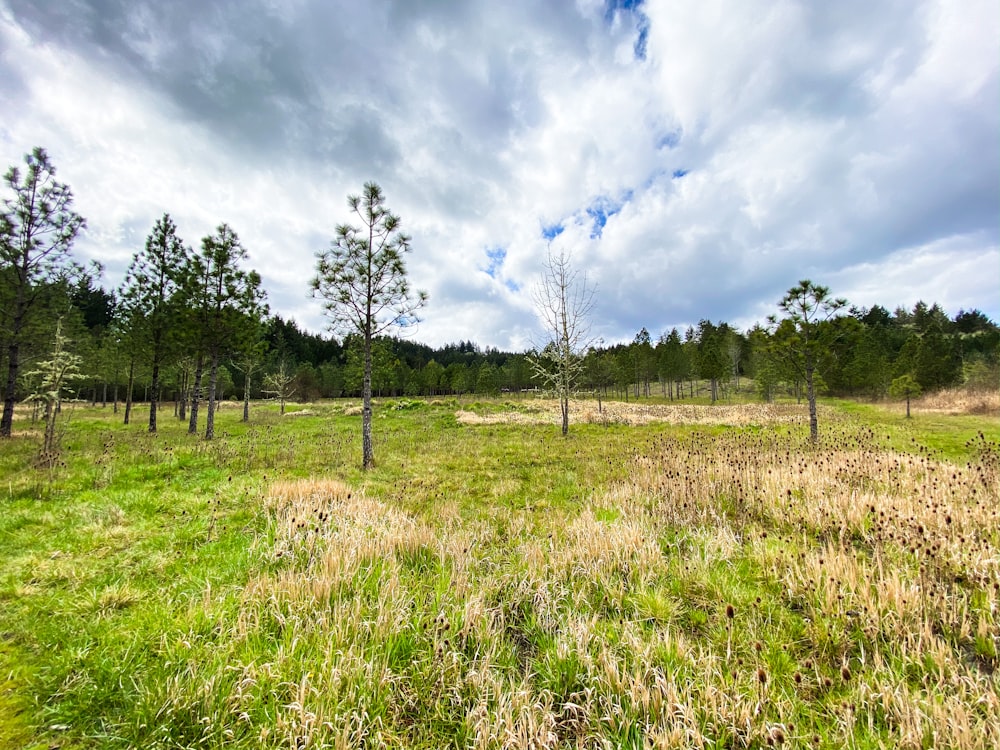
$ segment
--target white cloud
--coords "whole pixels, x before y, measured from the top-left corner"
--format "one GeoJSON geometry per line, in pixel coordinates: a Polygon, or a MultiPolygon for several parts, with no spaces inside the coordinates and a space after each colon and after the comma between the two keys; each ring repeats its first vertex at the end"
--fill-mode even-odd
{"type": "Polygon", "coordinates": [[[608,13],[598,0],[568,4],[381,1],[351,8],[306,0],[240,5],[129,3],[125,9],[96,0],[58,6],[0,0],[0,160],[13,165],[34,145],[46,146],[90,225],[78,251],[105,260],[113,283],[160,213],[170,211],[191,246],[224,220],[238,231],[268,288],[272,309],[317,331],[324,325],[319,302],[307,298],[315,257],[347,215],[345,197],[371,178],[378,181],[415,242],[408,264],[412,283],[432,294],[415,338],[433,344],[472,339],[484,345],[520,347],[529,342],[534,321],[528,294],[546,252],[542,228],[563,227],[554,244],[567,248],[599,287],[597,329],[607,340],[630,339],[642,325],[652,331],[705,318],[750,322],[801,277],[810,277],[861,305],[938,301],[951,312],[976,306],[1000,318],[1000,274],[982,271],[997,266],[1000,153],[996,44],[1000,21],[989,2],[751,2],[648,0],[635,12],[608,13]],[[488,276],[486,251],[504,248],[505,260],[488,276]],[[641,28],[647,28],[644,61],[634,56],[641,28]],[[601,205],[608,215],[598,238],[593,211],[601,205]],[[931,272],[943,283],[927,287],[931,272]]]}

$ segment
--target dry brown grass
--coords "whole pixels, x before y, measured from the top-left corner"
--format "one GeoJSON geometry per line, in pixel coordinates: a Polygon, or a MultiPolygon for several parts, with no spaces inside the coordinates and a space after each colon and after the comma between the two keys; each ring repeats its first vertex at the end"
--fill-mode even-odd
{"type": "Polygon", "coordinates": [[[555,405],[555,410],[546,409],[532,412],[506,411],[484,414],[478,414],[472,411],[460,410],[455,413],[456,420],[462,425],[491,425],[500,424],[511,425],[520,424],[524,425],[535,424],[556,424],[559,420],[558,403],[554,401],[555,405]]]}
{"type": "Polygon", "coordinates": [[[925,395],[911,402],[911,411],[918,413],[937,413],[957,415],[1000,416],[1000,386],[992,389],[973,389],[959,388],[942,390],[925,395]]]}
{"type": "Polygon", "coordinates": [[[917,748],[928,735],[946,747],[992,747],[1000,743],[1000,721],[984,722],[982,716],[1000,716],[996,671],[1000,630],[1000,453],[984,441],[980,459],[960,468],[926,455],[903,455],[872,444],[860,446],[843,443],[812,454],[790,452],[775,442],[750,443],[727,436],[712,443],[665,441],[655,452],[635,458],[632,478],[608,495],[608,501],[628,515],[644,514],[658,524],[734,532],[753,548],[755,557],[782,586],[787,606],[806,615],[809,651],[830,670],[841,664],[869,671],[864,688],[899,728],[899,746],[917,748]],[[919,688],[907,683],[898,670],[900,661],[923,675],[919,688]],[[831,619],[847,631],[830,631],[831,619]]]}
{"type": "Polygon", "coordinates": [[[936,746],[986,750],[1000,744],[997,661],[988,644],[1000,644],[1000,519],[1000,454],[983,438],[978,459],[960,467],[926,454],[906,455],[885,448],[873,435],[830,435],[816,448],[767,433],[729,432],[720,436],[662,437],[636,451],[627,480],[593,496],[587,506],[540,526],[536,517],[516,511],[471,521],[446,504],[431,522],[420,520],[334,480],[274,483],[269,494],[275,533],[263,549],[275,568],[247,585],[239,637],[278,629],[281,645],[268,664],[243,665],[248,675],[230,701],[237,707],[280,678],[282,696],[275,729],[288,746],[408,746],[435,721],[459,721],[468,732],[467,745],[478,748],[606,747],[616,731],[636,726],[648,747],[713,747],[723,738],[733,747],[809,744],[812,732],[821,729],[825,746],[848,746],[877,721],[892,747],[923,748],[930,736],[936,746]],[[750,593],[727,622],[722,591],[732,584],[725,570],[750,567],[759,587],[776,590],[774,609],[756,609],[750,593]],[[412,644],[405,661],[392,661],[385,643],[412,644]],[[818,724],[796,727],[790,718],[802,715],[818,724]]]}
{"type": "MultiPolygon", "coordinates": [[[[805,405],[782,404],[708,405],[662,404],[645,404],[614,402],[606,402],[599,408],[597,402],[589,400],[570,403],[570,423],[638,425],[661,422],[680,425],[722,425],[737,426],[805,423],[808,419],[805,405]]],[[[472,425],[504,424],[558,424],[561,418],[559,402],[551,399],[532,400],[531,411],[506,411],[484,414],[464,410],[456,412],[456,418],[461,424],[472,425]]],[[[820,406],[823,416],[829,418],[833,414],[820,406]]]]}

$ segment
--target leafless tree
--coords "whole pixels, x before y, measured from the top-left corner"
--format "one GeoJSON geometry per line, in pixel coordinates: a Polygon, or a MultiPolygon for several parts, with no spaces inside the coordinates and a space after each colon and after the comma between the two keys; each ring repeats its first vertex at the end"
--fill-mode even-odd
{"type": "Polygon", "coordinates": [[[265,376],[263,392],[280,402],[280,414],[284,416],[286,403],[294,394],[296,390],[291,387],[296,377],[287,371],[284,362],[280,362],[276,371],[265,376]]]}
{"type": "Polygon", "coordinates": [[[555,255],[550,248],[543,270],[542,278],[532,294],[536,312],[544,328],[546,341],[530,355],[529,360],[535,373],[548,389],[556,392],[560,401],[563,435],[568,435],[569,415],[569,397],[583,372],[583,355],[592,343],[590,315],[593,309],[596,288],[588,284],[586,275],[573,268],[570,257],[562,249],[555,255]]]}

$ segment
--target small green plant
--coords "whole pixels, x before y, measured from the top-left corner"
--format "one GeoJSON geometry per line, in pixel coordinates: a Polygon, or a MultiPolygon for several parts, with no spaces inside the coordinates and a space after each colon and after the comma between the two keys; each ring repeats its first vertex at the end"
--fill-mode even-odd
{"type": "Polygon", "coordinates": [[[62,333],[62,319],[57,320],[50,359],[40,362],[35,370],[25,373],[25,377],[36,385],[26,400],[42,407],[44,426],[42,447],[39,456],[39,464],[47,468],[52,468],[59,462],[59,453],[56,435],[56,421],[61,403],[63,389],[72,381],[83,377],[78,369],[83,358],[66,350],[70,340],[62,333]]]}
{"type": "Polygon", "coordinates": [[[910,404],[911,399],[919,397],[922,393],[922,389],[919,383],[909,374],[906,374],[894,379],[891,383],[889,391],[891,397],[898,399],[905,399],[906,405],[906,418],[911,419],[911,413],[910,404]]]}

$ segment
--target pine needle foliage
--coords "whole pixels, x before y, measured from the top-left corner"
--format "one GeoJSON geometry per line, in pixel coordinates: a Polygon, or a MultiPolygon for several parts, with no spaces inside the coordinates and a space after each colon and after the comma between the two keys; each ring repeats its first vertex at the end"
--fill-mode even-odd
{"type": "Polygon", "coordinates": [[[360,226],[345,223],[336,226],[336,235],[329,248],[317,254],[317,274],[311,281],[313,295],[322,298],[333,331],[342,335],[359,334],[364,341],[364,372],[362,390],[362,431],[363,465],[366,469],[374,467],[374,451],[371,433],[372,339],[393,328],[405,328],[417,324],[416,312],[428,301],[426,292],[411,290],[403,257],[411,248],[411,237],[403,232],[401,219],[386,206],[384,193],[377,183],[367,182],[361,195],[348,196],[348,205],[351,212],[360,222],[360,226]]]}

